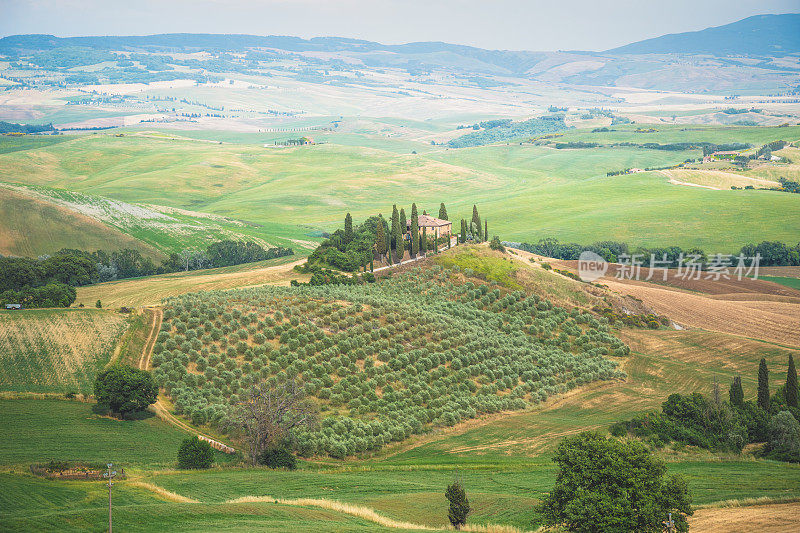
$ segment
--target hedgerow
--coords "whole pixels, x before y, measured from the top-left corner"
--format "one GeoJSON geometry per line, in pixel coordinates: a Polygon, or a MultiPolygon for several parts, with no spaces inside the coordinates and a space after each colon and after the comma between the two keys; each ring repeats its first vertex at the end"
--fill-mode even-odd
{"type": "Polygon", "coordinates": [[[607,356],[627,356],[628,348],[610,333],[607,320],[576,310],[562,309],[537,296],[464,281],[453,272],[436,267],[427,270],[415,269],[374,284],[352,286],[336,285],[258,288],[186,295],[165,300],[164,325],[156,343],[152,361],[157,382],[173,397],[176,410],[196,422],[222,426],[229,408],[255,383],[264,381],[272,387],[291,379],[302,382],[307,394],[319,404],[322,418],[319,429],[297,434],[297,450],[303,455],[324,454],[340,457],[376,449],[438,426],[450,426],[479,415],[526,408],[585,383],[624,376],[607,356]],[[202,333],[210,323],[211,334],[202,333]]]}

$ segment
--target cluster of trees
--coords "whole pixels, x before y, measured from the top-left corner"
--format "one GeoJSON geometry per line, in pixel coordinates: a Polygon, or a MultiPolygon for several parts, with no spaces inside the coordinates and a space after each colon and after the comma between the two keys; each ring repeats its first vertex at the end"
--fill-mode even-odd
{"type": "Polygon", "coordinates": [[[512,140],[518,138],[552,133],[568,129],[563,116],[544,116],[519,122],[507,120],[494,121],[485,123],[487,127],[450,140],[447,145],[452,148],[457,148],[477,146],[512,140]]]}
{"type": "Polygon", "coordinates": [[[98,404],[107,407],[111,413],[117,415],[123,419],[144,410],[156,401],[158,393],[158,388],[149,372],[124,365],[117,364],[97,375],[94,386],[94,395],[98,404]]]}
{"type": "Polygon", "coordinates": [[[106,281],[200,268],[220,267],[270,259],[293,254],[292,248],[275,248],[265,249],[255,243],[225,240],[210,244],[205,252],[185,251],[181,254],[173,253],[159,266],[136,250],[126,249],[110,252],[100,250],[92,252],[73,249],[63,249],[50,256],[42,256],[38,258],[8,257],[0,256],[0,303],[20,303],[27,307],[67,307],[75,301],[75,287],[106,281]]]}
{"type": "Polygon", "coordinates": [[[629,432],[646,439],[656,446],[663,446],[671,441],[717,451],[722,450],[740,452],[747,443],[765,443],[761,453],[766,457],[789,462],[800,462],[800,411],[798,407],[798,394],[797,373],[793,359],[790,354],[786,382],[775,394],[770,395],[768,369],[764,358],[760,363],[758,373],[758,392],[756,401],[745,401],[740,377],[735,377],[730,387],[728,402],[722,398],[716,383],[710,398],[696,392],[689,395],[673,394],[662,404],[661,412],[648,413],[628,421],[615,424],[612,428],[612,434],[623,435],[629,432]]]}
{"type": "MultiPolygon", "coordinates": [[[[449,244],[449,237],[441,235],[437,241],[434,234],[428,235],[426,227],[420,235],[418,223],[418,209],[415,203],[411,206],[409,219],[403,207],[398,210],[397,205],[393,205],[391,219],[387,222],[381,214],[369,218],[360,225],[354,228],[351,214],[346,215],[343,229],[338,229],[325,240],[311,255],[304,269],[312,272],[330,267],[347,272],[373,270],[376,256],[381,261],[400,263],[407,251],[414,258],[429,251],[435,253],[438,246],[444,243],[449,244]]],[[[441,202],[437,218],[448,220],[445,204],[441,202]]],[[[478,208],[473,208],[476,215],[478,208]]]]}
{"type": "MultiPolygon", "coordinates": [[[[293,380],[320,409],[323,416],[319,426],[297,428],[291,441],[302,455],[323,454],[341,457],[379,448],[435,426],[449,426],[485,413],[524,408],[587,382],[624,376],[606,355],[625,356],[628,348],[612,335],[607,322],[588,313],[557,308],[544,299],[481,284],[465,283],[455,271],[433,268],[404,271],[380,283],[352,286],[336,285],[252,288],[233,292],[186,295],[166,301],[163,324],[153,350],[154,379],[174,398],[176,410],[200,424],[207,423],[223,428],[232,415],[231,409],[247,398],[254,385],[263,384],[271,391],[293,380]]],[[[271,444],[266,442],[252,453],[260,455],[271,444]]]]}
{"type": "MultiPolygon", "coordinates": [[[[616,262],[620,256],[637,254],[647,267],[652,254],[658,262],[665,256],[669,267],[678,267],[682,253],[685,260],[691,256],[699,256],[698,263],[707,264],[713,260],[713,255],[708,255],[700,248],[685,249],[675,246],[656,248],[631,248],[627,243],[614,241],[601,241],[588,245],[573,243],[562,243],[554,238],[544,238],[535,243],[506,243],[508,246],[548,257],[565,260],[578,260],[581,253],[588,250],[598,254],[608,262],[616,262]]],[[[746,244],[738,251],[748,259],[760,255],[760,266],[793,266],[800,265],[800,243],[794,246],[776,241],[764,241],[758,244],[746,244]]],[[[660,267],[666,266],[659,263],[660,267]]]]}
{"type": "Polygon", "coordinates": [[[57,131],[51,123],[43,125],[10,123],[4,121],[0,121],[0,134],[11,133],[36,133],[57,131]]]}

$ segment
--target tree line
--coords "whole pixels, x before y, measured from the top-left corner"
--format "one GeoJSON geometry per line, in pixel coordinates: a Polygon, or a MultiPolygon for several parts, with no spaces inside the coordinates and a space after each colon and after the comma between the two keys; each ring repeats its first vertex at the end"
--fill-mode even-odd
{"type": "Polygon", "coordinates": [[[74,249],[63,249],[50,256],[42,256],[38,258],[10,257],[0,257],[0,304],[19,303],[26,307],[67,307],[73,303],[76,296],[75,287],[106,281],[202,268],[213,268],[266,260],[294,254],[292,249],[279,247],[266,249],[255,243],[224,240],[210,244],[205,251],[195,251],[185,250],[180,253],[172,253],[158,266],[149,258],[142,255],[138,250],[126,249],[110,252],[99,250],[92,252],[74,249]]]}
{"type": "Polygon", "coordinates": [[[798,388],[797,373],[793,357],[789,355],[786,381],[774,394],[770,394],[769,383],[769,372],[765,358],[761,359],[758,370],[758,385],[756,399],[745,401],[741,377],[734,377],[728,392],[728,401],[723,400],[718,383],[714,383],[711,396],[707,397],[697,392],[687,395],[671,394],[662,405],[661,412],[646,413],[631,420],[615,424],[611,429],[612,434],[619,436],[631,433],[648,441],[657,447],[662,447],[671,442],[717,451],[732,451],[739,453],[747,443],[764,443],[760,453],[763,457],[788,462],[800,462],[800,410],[798,406],[798,388]]]}
{"type": "MultiPolygon", "coordinates": [[[[696,247],[685,249],[677,246],[646,248],[640,247],[632,248],[626,242],[612,241],[600,241],[587,245],[572,243],[562,243],[554,238],[544,238],[535,243],[506,243],[508,246],[551,258],[566,260],[578,260],[582,251],[592,251],[610,262],[617,262],[620,256],[640,255],[646,265],[653,254],[659,262],[665,257],[668,264],[658,263],[662,266],[677,267],[680,263],[681,257],[698,256],[697,262],[706,265],[713,259],[713,254],[709,255],[702,249],[696,247]]],[[[776,241],[764,241],[758,244],[746,244],[740,248],[739,253],[748,259],[760,254],[759,266],[800,266],[800,243],[794,246],[776,241]]]]}

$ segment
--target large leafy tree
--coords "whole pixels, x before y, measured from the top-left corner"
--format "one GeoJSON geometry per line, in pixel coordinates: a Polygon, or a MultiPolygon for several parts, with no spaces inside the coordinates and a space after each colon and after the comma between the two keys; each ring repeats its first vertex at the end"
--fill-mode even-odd
{"type": "Polygon", "coordinates": [[[603,531],[626,532],[662,532],[662,523],[671,512],[677,531],[688,531],[687,516],[693,514],[687,483],[678,476],[665,476],[666,466],[663,461],[651,455],[642,443],[609,439],[597,433],[583,433],[561,440],[554,459],[559,468],[555,485],[540,507],[547,525],[563,525],[570,531],[592,533],[603,531]]]}
{"type": "Polygon", "coordinates": [[[763,357],[760,361],[758,373],[758,388],[757,403],[763,410],[768,411],[770,402],[769,381],[769,374],[766,362],[763,357]]]}
{"type": "Polygon", "coordinates": [[[94,387],[95,398],[99,404],[108,406],[111,412],[116,413],[124,417],[133,413],[145,410],[150,405],[157,400],[158,388],[149,372],[122,365],[116,365],[97,375],[94,387]]]}

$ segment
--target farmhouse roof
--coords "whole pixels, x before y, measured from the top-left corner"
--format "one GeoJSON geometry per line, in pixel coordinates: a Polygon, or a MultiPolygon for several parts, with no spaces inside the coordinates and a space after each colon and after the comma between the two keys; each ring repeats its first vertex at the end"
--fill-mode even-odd
{"type": "Polygon", "coordinates": [[[447,226],[453,224],[449,221],[440,219],[427,215],[418,215],[418,227],[440,227],[447,226]]]}

